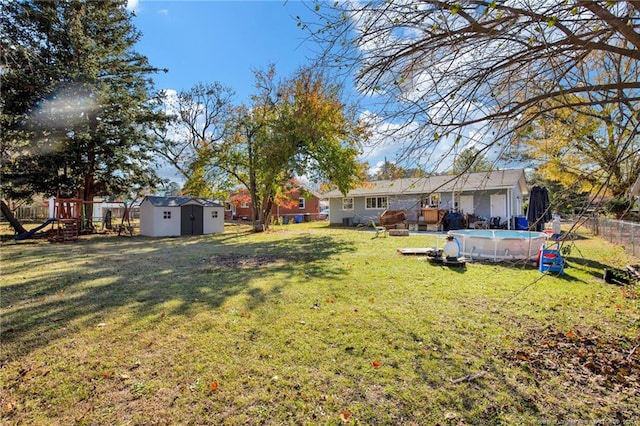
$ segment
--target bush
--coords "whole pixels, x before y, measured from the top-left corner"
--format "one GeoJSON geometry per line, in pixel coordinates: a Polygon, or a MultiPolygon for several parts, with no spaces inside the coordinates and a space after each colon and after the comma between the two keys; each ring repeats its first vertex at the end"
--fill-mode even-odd
{"type": "Polygon", "coordinates": [[[631,201],[626,198],[615,198],[608,201],[604,204],[605,213],[612,214],[619,218],[625,214],[630,209],[631,205],[631,201]]]}

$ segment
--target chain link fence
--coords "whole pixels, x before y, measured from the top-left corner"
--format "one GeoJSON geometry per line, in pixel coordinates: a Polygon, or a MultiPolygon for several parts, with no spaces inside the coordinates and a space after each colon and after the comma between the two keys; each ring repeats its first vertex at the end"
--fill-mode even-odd
{"type": "Polygon", "coordinates": [[[640,257],[640,223],[630,222],[606,218],[596,217],[592,217],[586,220],[585,225],[591,230],[593,234],[605,239],[614,244],[623,246],[625,250],[634,256],[640,257]]]}

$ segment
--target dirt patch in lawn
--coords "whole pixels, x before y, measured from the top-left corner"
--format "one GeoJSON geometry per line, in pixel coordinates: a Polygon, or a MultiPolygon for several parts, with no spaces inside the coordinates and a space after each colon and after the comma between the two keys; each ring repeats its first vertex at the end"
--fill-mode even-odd
{"type": "Polygon", "coordinates": [[[528,330],[518,347],[504,353],[504,357],[531,374],[538,385],[542,385],[547,381],[558,377],[565,387],[578,387],[583,395],[588,392],[594,396],[621,392],[630,396],[640,396],[640,336],[633,339],[609,336],[600,336],[594,330],[578,330],[565,332],[553,331],[545,328],[528,330]]]}
{"type": "Polygon", "coordinates": [[[286,262],[287,258],[281,256],[271,255],[248,255],[230,254],[228,255],[216,255],[204,260],[204,262],[210,265],[215,265],[219,267],[234,269],[252,269],[264,267],[275,264],[280,264],[286,262]]]}

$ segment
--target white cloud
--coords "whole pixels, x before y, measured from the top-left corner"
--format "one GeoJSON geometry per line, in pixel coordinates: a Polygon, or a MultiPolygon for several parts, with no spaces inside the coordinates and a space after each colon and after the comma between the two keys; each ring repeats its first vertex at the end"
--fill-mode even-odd
{"type": "Polygon", "coordinates": [[[158,11],[158,15],[159,14],[163,16],[167,16],[169,14],[169,10],[167,9],[162,9],[158,11]]]}
{"type": "MultiPolygon", "coordinates": [[[[361,119],[369,123],[372,135],[364,150],[361,161],[366,161],[371,165],[370,172],[378,170],[385,160],[399,165],[405,168],[415,168],[419,167],[428,172],[445,172],[451,170],[456,156],[464,150],[473,147],[482,149],[496,141],[493,127],[488,126],[486,122],[481,122],[465,127],[461,133],[453,133],[445,135],[440,135],[436,138],[430,127],[416,122],[398,123],[391,122],[371,111],[366,111],[361,115],[361,119]]],[[[488,156],[493,157],[498,153],[492,151],[488,156]]]]}
{"type": "Polygon", "coordinates": [[[132,11],[138,11],[139,9],[139,0],[128,0],[127,3],[126,9],[132,11]]]}

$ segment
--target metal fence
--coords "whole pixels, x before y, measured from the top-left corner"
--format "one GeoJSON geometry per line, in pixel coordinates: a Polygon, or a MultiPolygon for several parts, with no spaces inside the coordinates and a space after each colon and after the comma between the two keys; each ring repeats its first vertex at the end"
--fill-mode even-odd
{"type": "Polygon", "coordinates": [[[585,224],[593,233],[609,241],[609,242],[623,246],[625,250],[634,256],[640,256],[640,223],[630,222],[598,217],[592,217],[587,220],[585,224]]]}

